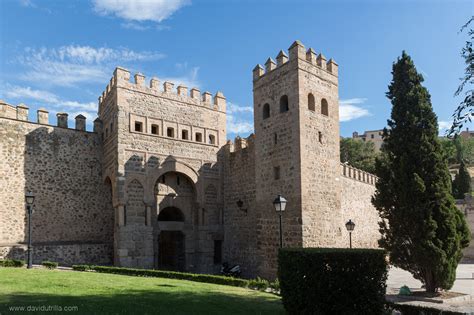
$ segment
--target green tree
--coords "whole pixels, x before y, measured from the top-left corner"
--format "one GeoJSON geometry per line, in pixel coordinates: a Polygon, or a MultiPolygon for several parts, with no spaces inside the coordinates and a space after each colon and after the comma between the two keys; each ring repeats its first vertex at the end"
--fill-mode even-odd
{"type": "Polygon", "coordinates": [[[378,244],[388,251],[393,264],[412,273],[415,278],[423,282],[428,292],[436,292],[439,288],[446,289],[451,288],[455,279],[455,271],[458,263],[462,257],[462,248],[469,245],[470,234],[463,213],[456,208],[451,192],[451,179],[441,146],[438,139],[438,129],[437,118],[432,108],[429,94],[426,88],[422,86],[423,78],[417,71],[411,58],[404,51],[393,65],[392,72],[393,78],[386,96],[391,100],[392,106],[391,118],[388,122],[389,129],[384,129],[384,143],[381,157],[376,162],[376,174],[379,178],[376,184],[376,192],[372,200],[381,217],[380,227],[381,237],[378,244]]]}
{"type": "MultiPolygon", "coordinates": [[[[473,48],[474,34],[474,30],[470,27],[468,33],[469,38],[461,51],[461,56],[464,60],[466,66],[464,75],[461,79],[461,83],[455,93],[455,96],[459,96],[464,91],[464,98],[456,109],[453,115],[453,124],[449,131],[450,136],[460,131],[460,130],[466,122],[471,122],[472,116],[474,116],[474,90],[472,86],[474,82],[474,52],[473,48]]],[[[469,26],[474,20],[474,16],[472,16],[468,22],[461,28],[460,32],[462,32],[469,27],[469,26]]]]}
{"type": "Polygon", "coordinates": [[[444,153],[444,158],[448,163],[448,165],[456,164],[458,163],[457,154],[458,150],[454,140],[447,138],[443,138],[439,140],[444,153]]]}
{"type": "Polygon", "coordinates": [[[375,169],[375,160],[378,155],[375,150],[375,146],[373,142],[365,142],[360,140],[349,138],[343,138],[340,142],[340,158],[342,163],[346,162],[350,165],[354,167],[365,171],[370,173],[374,173],[375,169]]]}
{"type": "Polygon", "coordinates": [[[464,162],[465,161],[461,161],[459,171],[456,175],[454,181],[453,179],[452,188],[453,196],[457,199],[463,199],[466,193],[469,193],[471,190],[471,178],[464,162]]]}

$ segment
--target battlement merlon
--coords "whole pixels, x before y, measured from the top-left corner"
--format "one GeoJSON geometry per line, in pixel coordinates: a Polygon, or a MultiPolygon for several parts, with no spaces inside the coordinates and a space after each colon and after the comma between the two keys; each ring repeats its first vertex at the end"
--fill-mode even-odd
{"type": "Polygon", "coordinates": [[[345,177],[360,181],[374,186],[377,180],[377,176],[359,169],[353,167],[346,163],[341,163],[341,175],[345,177]]]}
{"type": "MultiPolygon", "coordinates": [[[[63,112],[56,113],[57,121],[56,125],[49,124],[49,112],[43,108],[39,108],[37,111],[37,117],[36,121],[31,121],[28,119],[29,113],[29,107],[22,103],[16,106],[11,105],[1,100],[0,101],[0,118],[4,118],[31,123],[35,123],[41,125],[50,126],[54,126],[67,129],[74,129],[80,131],[88,132],[86,129],[86,118],[83,114],[78,114],[75,118],[75,128],[69,128],[68,123],[68,114],[63,112]]],[[[94,132],[97,132],[96,128],[94,128],[94,132]]]]}
{"type": "Polygon", "coordinates": [[[117,66],[110,81],[98,99],[99,103],[99,112],[102,112],[102,107],[106,104],[108,96],[109,96],[114,88],[124,88],[161,97],[170,98],[193,105],[202,106],[214,110],[222,112],[226,112],[226,99],[221,91],[219,91],[214,95],[207,91],[201,94],[200,95],[200,90],[194,87],[188,93],[188,88],[180,83],[176,88],[174,82],[165,81],[162,86],[162,90],[160,90],[160,81],[158,78],[154,77],[150,79],[149,86],[146,85],[146,79],[144,75],[140,73],[134,74],[134,82],[130,82],[131,74],[127,69],[117,66]]]}
{"type": "Polygon", "coordinates": [[[289,57],[282,49],[278,54],[276,58],[276,65],[272,58],[268,58],[265,64],[265,70],[259,63],[253,70],[253,80],[255,82],[266,76],[276,70],[277,71],[289,63],[293,63],[299,66],[300,68],[303,63],[312,65],[320,71],[322,71],[332,77],[331,80],[337,84],[338,72],[338,65],[332,57],[328,62],[326,58],[321,52],[318,56],[313,48],[306,50],[304,45],[297,39],[288,49],[289,57]],[[297,60],[297,62],[293,61],[297,60]]]}
{"type": "Polygon", "coordinates": [[[235,153],[250,149],[251,150],[255,149],[254,148],[255,142],[255,134],[251,133],[247,138],[241,138],[240,136],[236,136],[233,141],[228,139],[224,147],[227,152],[230,153],[235,153]]]}

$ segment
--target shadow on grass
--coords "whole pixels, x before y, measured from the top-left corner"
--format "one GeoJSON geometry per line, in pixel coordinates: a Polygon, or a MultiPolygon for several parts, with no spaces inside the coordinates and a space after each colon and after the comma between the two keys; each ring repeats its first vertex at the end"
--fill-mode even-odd
{"type": "MultiPolygon", "coordinates": [[[[27,293],[14,293],[7,296],[0,296],[0,314],[20,314],[24,313],[45,314],[69,313],[74,314],[285,314],[280,300],[260,295],[244,296],[233,294],[214,292],[183,292],[177,291],[173,292],[161,291],[153,291],[125,290],[120,293],[109,293],[105,291],[99,295],[64,295],[59,292],[55,294],[27,293]]],[[[173,285],[160,285],[170,287],[173,285]]]]}

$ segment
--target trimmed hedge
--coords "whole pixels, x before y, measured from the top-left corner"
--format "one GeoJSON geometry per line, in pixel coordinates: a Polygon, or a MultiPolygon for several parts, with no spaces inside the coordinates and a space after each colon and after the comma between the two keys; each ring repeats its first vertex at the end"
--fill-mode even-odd
{"type": "Polygon", "coordinates": [[[283,305],[289,314],[383,314],[385,310],[385,297],[387,273],[387,265],[384,250],[367,249],[315,248],[296,248],[279,250],[278,261],[278,271],[283,305]]]}
{"type": "Polygon", "coordinates": [[[440,310],[435,308],[421,306],[417,305],[403,304],[388,303],[388,304],[391,309],[399,311],[403,315],[421,315],[419,314],[426,315],[460,315],[467,314],[464,312],[460,312],[440,310]]]}
{"type": "Polygon", "coordinates": [[[96,272],[107,273],[135,276],[152,277],[156,277],[201,282],[234,286],[241,287],[249,287],[249,280],[242,279],[223,276],[202,274],[196,274],[170,271],[158,270],[138,269],[115,267],[98,266],[94,266],[90,268],[96,272]]]}
{"type": "Polygon", "coordinates": [[[56,269],[58,267],[58,263],[57,262],[47,261],[43,261],[42,264],[42,266],[46,267],[48,269],[56,269]]]}
{"type": "Polygon", "coordinates": [[[0,260],[0,266],[5,267],[22,267],[25,265],[25,261],[21,260],[15,260],[17,259],[9,260],[11,259],[8,259],[4,260],[0,260]]]}
{"type": "Polygon", "coordinates": [[[118,267],[102,266],[97,266],[83,264],[79,265],[73,265],[72,269],[76,271],[91,271],[124,275],[133,276],[152,277],[156,277],[172,279],[185,280],[208,283],[225,285],[249,288],[264,291],[269,288],[275,291],[279,291],[279,283],[277,278],[274,282],[270,282],[264,279],[259,278],[251,280],[216,275],[202,274],[194,274],[190,273],[160,270],[140,269],[118,267]]]}
{"type": "Polygon", "coordinates": [[[72,269],[78,271],[87,271],[91,270],[91,266],[87,265],[72,265],[72,269]]]}

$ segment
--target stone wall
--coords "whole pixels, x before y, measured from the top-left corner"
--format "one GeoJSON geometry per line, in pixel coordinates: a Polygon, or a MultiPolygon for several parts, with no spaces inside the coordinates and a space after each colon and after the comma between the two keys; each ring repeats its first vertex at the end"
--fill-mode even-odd
{"type": "Polygon", "coordinates": [[[229,142],[224,148],[226,153],[225,160],[224,194],[225,196],[224,205],[224,257],[223,261],[227,262],[231,265],[238,264],[242,267],[242,276],[247,277],[256,277],[261,259],[257,250],[257,238],[261,235],[257,230],[257,217],[259,209],[256,207],[255,164],[255,157],[254,134],[245,139],[237,138],[234,143],[229,142]],[[239,208],[237,203],[240,199],[243,205],[239,208]]]}
{"type": "Polygon", "coordinates": [[[352,243],[354,248],[378,248],[378,240],[380,237],[378,222],[379,216],[377,211],[371,202],[371,198],[374,194],[376,189],[375,184],[376,179],[374,175],[351,167],[343,164],[341,167],[341,176],[340,178],[342,186],[341,213],[342,211],[341,220],[338,225],[342,233],[342,247],[349,247],[349,237],[344,224],[350,219],[356,224],[355,228],[352,234],[352,243]]]}
{"type": "MultiPolygon", "coordinates": [[[[33,245],[38,247],[35,252],[45,259],[72,263],[73,254],[61,253],[63,248],[75,252],[95,252],[91,254],[85,254],[81,262],[100,263],[110,263],[113,234],[113,212],[110,192],[104,189],[101,173],[101,141],[96,133],[82,131],[39,124],[17,119],[0,118],[0,243],[3,255],[9,257],[8,248],[18,247],[25,243],[27,238],[27,226],[24,193],[31,190],[36,196],[34,212],[32,218],[32,233],[33,245]],[[101,250],[85,249],[83,243],[100,244],[101,250]]],[[[13,251],[22,255],[21,251],[13,251]]]]}

